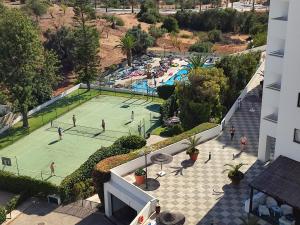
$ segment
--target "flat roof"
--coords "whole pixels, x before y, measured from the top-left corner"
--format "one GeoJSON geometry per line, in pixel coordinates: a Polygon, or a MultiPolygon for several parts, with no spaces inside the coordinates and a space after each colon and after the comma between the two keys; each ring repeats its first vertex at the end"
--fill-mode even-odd
{"type": "Polygon", "coordinates": [[[278,200],[282,201],[291,206],[300,209],[300,162],[291,159],[283,156],[279,156],[275,161],[271,163],[267,169],[266,169],[250,183],[251,187],[275,198],[278,200]]]}

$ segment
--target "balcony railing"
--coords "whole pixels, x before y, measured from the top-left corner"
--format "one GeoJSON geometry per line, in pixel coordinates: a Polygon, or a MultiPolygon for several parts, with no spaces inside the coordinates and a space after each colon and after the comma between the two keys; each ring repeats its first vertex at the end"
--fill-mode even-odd
{"type": "Polygon", "coordinates": [[[264,119],[270,121],[274,123],[277,123],[278,119],[278,114],[277,113],[273,113],[273,114],[268,115],[264,117],[264,119]]]}
{"type": "Polygon", "coordinates": [[[281,16],[283,17],[278,17],[272,19],[274,20],[287,21],[288,21],[288,17],[286,16],[281,16]]]}
{"type": "Polygon", "coordinates": [[[279,91],[281,90],[281,83],[280,82],[276,82],[268,85],[266,85],[266,89],[267,88],[274,90],[279,91]]]}
{"type": "Polygon", "coordinates": [[[275,50],[277,51],[273,51],[269,52],[269,55],[277,57],[282,57],[280,58],[284,57],[284,50],[275,50]]]}

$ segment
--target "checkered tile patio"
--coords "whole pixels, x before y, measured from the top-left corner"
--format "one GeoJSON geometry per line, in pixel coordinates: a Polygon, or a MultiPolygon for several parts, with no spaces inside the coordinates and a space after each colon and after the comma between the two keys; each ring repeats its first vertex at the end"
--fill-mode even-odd
{"type": "MultiPolygon", "coordinates": [[[[186,216],[186,225],[241,225],[239,217],[244,216],[244,202],[249,196],[249,182],[263,170],[263,164],[257,161],[257,154],[259,134],[260,108],[260,102],[245,98],[240,108],[234,115],[226,127],[222,135],[217,138],[199,145],[200,154],[195,164],[191,164],[185,152],[180,153],[174,156],[172,163],[165,165],[163,169],[168,174],[163,177],[157,177],[156,173],[161,170],[159,165],[151,165],[148,169],[149,178],[148,182],[150,186],[147,191],[151,194],[159,199],[162,210],[178,211],[182,213],[186,216]],[[223,173],[225,163],[236,164],[241,162],[248,164],[241,169],[245,172],[245,178],[238,187],[232,186],[229,179],[227,177],[227,173],[223,173]],[[245,152],[240,153],[239,139],[244,134],[248,139],[248,146],[245,152]],[[234,124],[236,131],[235,136],[233,141],[230,140],[229,128],[234,124]],[[208,160],[209,151],[213,155],[209,162],[208,160]],[[256,110],[253,112],[249,111],[252,106],[256,110]]],[[[256,87],[247,96],[258,95],[258,91],[256,87]]],[[[134,182],[134,178],[132,174],[125,177],[129,182],[134,182]]],[[[261,220],[261,224],[265,224],[261,220]]]]}

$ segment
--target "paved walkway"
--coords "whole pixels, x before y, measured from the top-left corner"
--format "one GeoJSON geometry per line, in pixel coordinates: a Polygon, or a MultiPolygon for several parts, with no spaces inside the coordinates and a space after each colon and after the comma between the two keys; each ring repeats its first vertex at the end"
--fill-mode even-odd
{"type": "MultiPolygon", "coordinates": [[[[149,180],[150,186],[149,193],[158,198],[163,210],[177,211],[183,213],[186,217],[186,225],[217,225],[237,225],[242,224],[238,217],[245,216],[244,209],[244,202],[249,196],[249,182],[262,171],[263,165],[257,161],[257,155],[259,134],[260,112],[260,102],[258,96],[258,87],[249,92],[245,99],[243,100],[241,109],[237,111],[227,125],[222,135],[217,138],[199,145],[198,148],[200,151],[199,157],[195,164],[191,164],[185,152],[175,155],[172,163],[164,166],[163,170],[167,172],[166,176],[158,178],[156,174],[160,169],[160,165],[151,165],[148,170],[150,179],[149,180]],[[231,185],[226,173],[223,173],[225,163],[237,164],[242,162],[248,164],[242,167],[242,171],[246,173],[245,178],[238,187],[231,185]],[[239,139],[244,134],[248,139],[249,144],[246,150],[241,153],[239,143],[239,139]],[[230,137],[229,130],[231,125],[235,125],[236,133],[233,141],[230,141],[230,137]],[[208,161],[209,152],[211,152],[212,160],[208,161]],[[253,106],[254,112],[249,111],[253,106]]],[[[133,183],[134,180],[133,175],[129,175],[125,178],[133,183]]]]}
{"type": "Polygon", "coordinates": [[[82,208],[81,202],[78,202],[78,204],[74,203],[64,206],[59,206],[42,201],[37,200],[37,201],[32,202],[30,206],[23,210],[21,214],[19,215],[13,221],[8,220],[6,224],[13,225],[76,225],[113,225],[102,213],[98,213],[96,208],[85,201],[82,208]]]}

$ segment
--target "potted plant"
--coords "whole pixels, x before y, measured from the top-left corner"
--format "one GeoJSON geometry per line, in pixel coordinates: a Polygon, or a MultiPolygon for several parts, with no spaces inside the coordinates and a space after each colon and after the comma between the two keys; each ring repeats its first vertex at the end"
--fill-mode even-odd
{"type": "Polygon", "coordinates": [[[146,172],[142,169],[140,168],[136,170],[135,173],[135,178],[136,182],[134,182],[138,185],[140,185],[144,184],[145,180],[145,178],[146,172]]]}
{"type": "Polygon", "coordinates": [[[224,170],[223,172],[229,171],[228,172],[228,176],[229,178],[232,182],[232,184],[237,185],[241,182],[240,181],[244,178],[244,173],[239,170],[241,167],[245,165],[246,164],[241,163],[236,165],[228,164],[223,165],[226,166],[231,167],[229,168],[224,170]]]}
{"type": "Polygon", "coordinates": [[[258,218],[254,216],[249,216],[249,215],[246,217],[240,217],[238,218],[242,221],[242,225],[259,225],[259,220],[258,218]]]}
{"type": "Polygon", "coordinates": [[[187,139],[188,141],[184,143],[184,144],[188,146],[187,151],[186,149],[186,154],[188,154],[189,155],[191,160],[194,161],[196,161],[199,153],[199,150],[196,148],[198,144],[201,137],[196,138],[196,136],[192,136],[194,137],[190,137],[187,139]]]}

